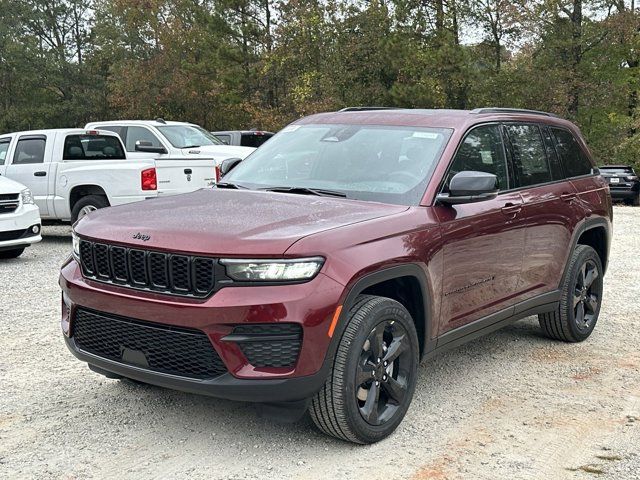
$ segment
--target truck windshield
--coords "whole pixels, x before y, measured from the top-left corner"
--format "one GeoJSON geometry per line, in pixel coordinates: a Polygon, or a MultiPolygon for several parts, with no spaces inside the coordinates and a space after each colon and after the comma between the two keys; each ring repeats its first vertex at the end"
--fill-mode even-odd
{"type": "Polygon", "coordinates": [[[292,187],[303,193],[304,189],[327,190],[343,193],[347,198],[405,205],[418,205],[423,195],[428,181],[452,132],[450,129],[364,125],[341,125],[316,124],[312,125],[290,125],[273,137],[241,163],[224,178],[225,183],[255,189],[283,191],[292,187]]]}
{"type": "Polygon", "coordinates": [[[157,127],[164,137],[176,148],[191,148],[212,145],[223,145],[223,143],[213,135],[201,127],[190,125],[170,125],[166,126],[161,126],[157,127]]]}

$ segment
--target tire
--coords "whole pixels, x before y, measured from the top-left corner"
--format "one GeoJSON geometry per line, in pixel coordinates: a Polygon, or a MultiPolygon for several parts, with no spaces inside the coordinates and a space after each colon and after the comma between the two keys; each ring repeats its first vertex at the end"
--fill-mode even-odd
{"type": "Polygon", "coordinates": [[[110,206],[106,196],[94,195],[88,195],[79,199],[72,208],[71,223],[74,224],[77,220],[91,211],[110,206]]]}
{"type": "Polygon", "coordinates": [[[601,261],[597,253],[592,247],[584,245],[577,245],[570,259],[568,271],[563,283],[560,304],[556,311],[539,315],[539,320],[543,333],[550,338],[567,342],[581,342],[590,336],[597,322],[602,300],[603,286],[603,271],[601,261]]]}
{"type": "Polygon", "coordinates": [[[340,339],[330,374],[323,387],[313,398],[309,410],[311,418],[319,429],[329,435],[352,443],[367,444],[379,441],[390,435],[401,422],[411,402],[415,388],[419,358],[418,338],[412,317],[403,305],[392,299],[376,296],[360,295],[349,312],[346,329],[340,339]],[[358,384],[357,377],[367,379],[358,384]],[[384,363],[385,358],[392,359],[388,364],[384,363]],[[391,396],[390,391],[395,391],[396,397],[391,396]]]}
{"type": "Polygon", "coordinates": [[[640,192],[638,192],[635,196],[632,201],[632,205],[635,206],[640,206],[640,192]]]}
{"type": "Polygon", "coordinates": [[[0,259],[11,259],[19,257],[24,251],[26,247],[22,247],[20,248],[8,250],[0,251],[0,259]]]}

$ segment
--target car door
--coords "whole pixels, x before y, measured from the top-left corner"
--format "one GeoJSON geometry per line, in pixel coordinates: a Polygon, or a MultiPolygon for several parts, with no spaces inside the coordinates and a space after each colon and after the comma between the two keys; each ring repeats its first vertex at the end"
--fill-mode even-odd
{"type": "Polygon", "coordinates": [[[511,305],[519,283],[524,245],[524,224],[521,217],[522,198],[519,192],[511,190],[512,182],[500,124],[488,124],[475,127],[465,135],[452,161],[442,187],[446,192],[448,182],[453,175],[461,171],[481,171],[495,174],[498,178],[500,193],[493,199],[475,203],[455,205],[436,205],[434,209],[439,220],[443,239],[443,264],[442,301],[439,334],[452,333],[439,339],[439,344],[449,342],[456,329],[506,309],[511,305]]]}
{"type": "Polygon", "coordinates": [[[31,189],[34,200],[39,208],[41,216],[45,217],[49,216],[48,199],[49,193],[49,180],[50,162],[55,134],[25,134],[18,137],[10,162],[6,168],[6,176],[25,185],[31,189]]]}
{"type": "Polygon", "coordinates": [[[9,150],[11,143],[12,137],[4,137],[0,139],[0,175],[6,175],[6,168],[8,160],[9,150]]]}
{"type": "Polygon", "coordinates": [[[521,296],[515,299],[517,301],[531,298],[557,289],[564,268],[577,218],[581,218],[574,185],[566,178],[551,139],[548,128],[544,125],[521,123],[512,123],[504,126],[509,139],[508,145],[511,152],[516,187],[520,189],[524,202],[522,215],[527,225],[525,240],[525,252],[519,289],[521,296]]]}

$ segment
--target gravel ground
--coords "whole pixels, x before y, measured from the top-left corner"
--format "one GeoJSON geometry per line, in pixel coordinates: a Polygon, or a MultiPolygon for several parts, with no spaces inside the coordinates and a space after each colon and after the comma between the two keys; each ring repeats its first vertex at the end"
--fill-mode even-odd
{"type": "Polygon", "coordinates": [[[464,479],[558,479],[571,478],[640,479],[640,255],[640,208],[617,206],[610,269],[605,279],[605,298],[598,326],[588,342],[572,345],[542,339],[535,318],[530,318],[440,356],[421,366],[415,398],[406,418],[394,435],[379,444],[363,447],[343,443],[316,432],[307,418],[295,424],[279,424],[257,417],[253,406],[106,379],[93,373],[66,350],[59,329],[58,269],[70,249],[69,227],[46,227],[44,242],[27,250],[20,259],[0,262],[3,295],[0,308],[3,330],[0,340],[0,478],[233,478],[242,479],[263,478],[464,479]]]}

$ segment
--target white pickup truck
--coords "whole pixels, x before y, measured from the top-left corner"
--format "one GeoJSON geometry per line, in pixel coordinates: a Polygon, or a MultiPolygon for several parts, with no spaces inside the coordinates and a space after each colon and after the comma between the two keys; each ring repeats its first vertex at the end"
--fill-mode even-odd
{"type": "Polygon", "coordinates": [[[152,158],[128,158],[121,140],[117,134],[109,131],[78,129],[52,129],[12,133],[0,136],[0,174],[23,184],[31,190],[43,220],[59,220],[72,223],[93,210],[112,205],[118,205],[164,195],[183,193],[215,185],[216,167],[213,158],[174,156],[164,155],[161,160],[152,158]]]}

